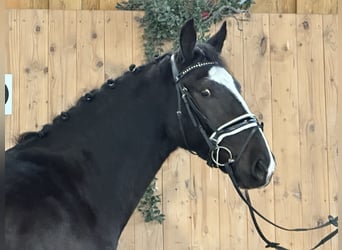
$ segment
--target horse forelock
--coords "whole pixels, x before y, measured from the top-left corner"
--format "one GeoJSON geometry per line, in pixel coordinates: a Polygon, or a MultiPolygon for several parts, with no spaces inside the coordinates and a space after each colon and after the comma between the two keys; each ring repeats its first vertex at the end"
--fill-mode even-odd
{"type": "Polygon", "coordinates": [[[206,60],[209,61],[217,62],[218,64],[219,65],[225,68],[226,68],[226,65],[223,59],[219,53],[210,45],[206,43],[200,43],[202,42],[198,43],[196,47],[195,48],[195,52],[196,50],[196,49],[200,49],[204,55],[206,60]]]}

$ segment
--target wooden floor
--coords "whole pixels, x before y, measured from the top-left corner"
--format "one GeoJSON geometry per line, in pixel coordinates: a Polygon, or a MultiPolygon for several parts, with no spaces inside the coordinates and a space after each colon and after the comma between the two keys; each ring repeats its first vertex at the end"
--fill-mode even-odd
{"type": "MultiPolygon", "coordinates": [[[[261,14],[253,14],[250,21],[242,24],[243,31],[238,31],[235,19],[227,19],[229,31],[223,54],[231,70],[243,86],[243,93],[252,110],[265,124],[266,135],[276,157],[278,166],[272,184],[266,188],[253,191],[251,195],[256,207],[268,217],[280,224],[290,227],[314,226],[326,220],[329,214],[337,215],[337,132],[336,121],[338,88],[337,79],[337,16],[329,15],[261,14]]],[[[143,50],[141,44],[142,31],[134,20],[135,12],[107,11],[80,11],[10,10],[9,15],[9,35],[7,61],[7,72],[12,73],[14,82],[13,115],[6,117],[6,148],[10,147],[18,134],[27,130],[35,130],[75,102],[77,96],[102,83],[106,78],[119,76],[132,63],[139,64],[143,62],[143,50]]],[[[205,162],[179,149],[169,157],[158,174],[158,186],[163,200],[162,209],[167,218],[163,224],[145,224],[139,213],[133,215],[121,237],[119,250],[138,250],[227,249],[248,250],[263,249],[264,245],[256,233],[245,207],[235,193],[227,176],[206,166],[205,162]]],[[[279,231],[268,225],[260,224],[268,237],[293,250],[311,249],[330,229],[306,233],[291,233],[279,231]]],[[[337,238],[320,249],[337,250],[337,238]]]]}

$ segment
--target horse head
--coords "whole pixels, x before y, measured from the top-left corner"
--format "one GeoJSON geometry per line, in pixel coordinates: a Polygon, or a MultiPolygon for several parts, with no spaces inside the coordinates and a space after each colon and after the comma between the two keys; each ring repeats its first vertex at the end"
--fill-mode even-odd
{"type": "Polygon", "coordinates": [[[270,181],[275,168],[275,160],[263,132],[262,127],[256,117],[250,110],[240,91],[240,85],[227,68],[220,56],[226,35],[226,23],[224,22],[218,32],[211,37],[205,42],[197,42],[197,38],[193,20],[189,20],[182,28],[180,34],[180,47],[171,57],[172,70],[177,92],[177,114],[179,122],[179,128],[178,139],[182,141],[182,147],[194,152],[207,161],[210,166],[219,168],[227,173],[228,167],[232,169],[232,173],[240,188],[254,188],[267,185],[270,181]]]}

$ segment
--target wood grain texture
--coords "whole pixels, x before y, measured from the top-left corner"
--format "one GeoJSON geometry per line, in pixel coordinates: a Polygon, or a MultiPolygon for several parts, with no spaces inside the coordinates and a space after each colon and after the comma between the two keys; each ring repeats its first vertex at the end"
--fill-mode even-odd
{"type": "Polygon", "coordinates": [[[100,0],[100,9],[105,10],[115,10],[116,8],[117,3],[122,1],[118,0],[100,0]]]}
{"type": "Polygon", "coordinates": [[[81,6],[82,10],[99,10],[100,8],[100,0],[82,0],[81,6]]]}
{"type": "Polygon", "coordinates": [[[102,84],[104,80],[104,46],[105,40],[104,33],[104,13],[101,11],[78,11],[77,14],[77,91],[78,95],[82,94],[102,84]]]}
{"type": "Polygon", "coordinates": [[[178,249],[180,250],[191,249],[191,215],[191,198],[188,187],[190,182],[190,153],[180,149],[179,149],[172,153],[163,169],[163,211],[167,217],[164,223],[164,249],[178,249]]]}
{"type": "MultiPolygon", "coordinates": [[[[268,0],[256,0],[255,3],[251,7],[251,13],[298,13],[307,14],[311,13],[322,14],[337,14],[338,4],[338,0],[268,0]]],[[[123,2],[120,0],[6,0],[6,6],[11,9],[74,9],[81,10],[79,9],[88,10],[115,10],[115,7],[118,2],[123,2]]]]}
{"type": "Polygon", "coordinates": [[[337,14],[338,2],[338,0],[323,0],[325,1],[319,0],[297,0],[297,13],[300,14],[327,14],[337,14]]]}
{"type": "MultiPolygon", "coordinates": [[[[325,89],[326,111],[327,144],[328,152],[328,166],[329,176],[328,174],[329,182],[329,192],[330,214],[338,214],[338,173],[338,168],[340,164],[338,157],[338,136],[339,126],[337,120],[339,98],[339,94],[337,82],[338,77],[337,75],[338,71],[337,64],[338,66],[337,45],[338,47],[337,38],[338,25],[336,16],[328,15],[324,15],[323,20],[324,64],[325,78],[325,89]]],[[[332,241],[332,249],[338,249],[338,243],[337,238],[332,241]]]]}
{"type": "Polygon", "coordinates": [[[5,70],[7,74],[12,74],[12,86],[13,90],[12,101],[12,115],[5,115],[5,148],[7,149],[15,144],[15,140],[18,135],[20,131],[20,83],[19,48],[20,26],[20,15],[19,11],[14,10],[9,12],[8,17],[8,39],[6,42],[6,46],[8,53],[5,54],[6,58],[5,70]]]}
{"type": "MultiPolygon", "coordinates": [[[[278,164],[274,178],[275,221],[281,225],[289,227],[298,227],[302,226],[302,208],[301,175],[290,173],[299,173],[301,168],[300,161],[299,130],[298,101],[298,88],[297,73],[298,69],[297,64],[297,48],[296,19],[296,15],[288,15],[274,14],[270,16],[270,40],[272,87],[272,105],[273,127],[273,148],[278,164]]],[[[282,246],[293,249],[302,249],[303,235],[298,233],[288,233],[277,229],[276,234],[277,242],[281,242],[282,246]]]]}
{"type": "MultiPolygon", "coordinates": [[[[329,213],[329,201],[328,188],[327,149],[326,126],[325,120],[326,114],[325,108],[324,71],[324,63],[322,31],[322,16],[318,15],[297,15],[297,45],[298,70],[299,110],[299,115],[300,147],[301,157],[300,162],[301,166],[301,181],[302,197],[303,221],[303,226],[313,226],[324,221],[329,213]]],[[[308,249],[324,235],[328,233],[328,229],[314,232],[307,233],[304,238],[303,249],[308,249]]],[[[324,244],[323,249],[331,249],[331,242],[324,244]]]]}
{"type": "Polygon", "coordinates": [[[120,11],[109,11],[105,13],[105,30],[106,34],[105,41],[106,52],[105,57],[105,78],[115,78],[121,75],[125,71],[127,71],[133,59],[133,23],[132,12],[120,11]]]}
{"type": "Polygon", "coordinates": [[[20,4],[21,0],[6,0],[6,8],[11,9],[18,9],[20,8],[20,4]]]}
{"type": "Polygon", "coordinates": [[[251,6],[251,12],[254,13],[296,13],[296,2],[301,0],[257,0],[254,2],[256,3],[251,6]]]}
{"type": "Polygon", "coordinates": [[[218,169],[213,169],[208,167],[205,161],[194,155],[191,155],[191,179],[187,186],[188,191],[191,198],[191,213],[192,223],[191,234],[192,236],[191,249],[220,249],[220,236],[219,229],[220,219],[218,193],[218,169]]]}
{"type": "Polygon", "coordinates": [[[49,9],[69,10],[80,10],[82,7],[82,0],[49,0],[49,9]]]}
{"type": "Polygon", "coordinates": [[[50,11],[49,30],[49,66],[50,104],[49,108],[50,108],[51,119],[63,111],[74,105],[77,95],[77,72],[76,68],[77,62],[77,28],[76,11],[71,11],[54,10],[50,11]]]}
{"type": "Polygon", "coordinates": [[[47,52],[48,44],[48,11],[44,10],[22,10],[20,13],[20,30],[19,43],[20,75],[20,132],[39,129],[48,121],[49,113],[49,96],[48,73],[48,56],[47,52]]]}
{"type": "MultiPolygon", "coordinates": [[[[339,91],[338,92],[338,98],[337,112],[336,117],[337,115],[337,119],[336,121],[339,126],[342,126],[342,107],[341,90],[340,84],[337,84],[337,87],[340,87],[339,91]]],[[[337,146],[340,150],[342,147],[342,130],[338,130],[336,131],[338,140],[337,141],[337,146]]],[[[342,25],[342,19],[339,14],[338,21],[338,41],[341,41],[342,25]]],[[[339,59],[338,65],[341,65],[341,61],[340,58],[342,58],[342,49],[341,45],[339,45],[337,50],[337,54],[339,59]]],[[[341,215],[342,213],[341,198],[340,196],[340,201],[338,201],[338,214],[341,215]]],[[[342,70],[337,70],[338,83],[339,82],[340,82],[342,78],[342,70]]],[[[342,180],[342,173],[340,165],[339,167],[337,176],[338,180],[342,180]]],[[[337,242],[338,240],[338,246],[342,247],[342,237],[340,236],[339,236],[337,242]]],[[[340,152],[338,155],[337,153],[337,158],[339,163],[342,162],[342,157],[340,152]]],[[[342,13],[342,4],[338,4],[338,14],[342,13]]],[[[341,185],[339,185],[339,191],[341,195],[341,185]]],[[[337,43],[340,44],[340,42],[337,43]]]]}
{"type": "Polygon", "coordinates": [[[49,0],[6,0],[6,4],[7,8],[20,9],[48,9],[49,7],[49,0]]]}

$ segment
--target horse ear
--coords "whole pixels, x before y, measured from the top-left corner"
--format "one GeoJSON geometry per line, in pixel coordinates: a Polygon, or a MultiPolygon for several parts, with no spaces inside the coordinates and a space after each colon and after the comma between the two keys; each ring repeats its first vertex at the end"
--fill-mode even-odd
{"type": "Polygon", "coordinates": [[[216,50],[216,51],[220,53],[222,49],[226,36],[227,31],[226,30],[226,21],[224,21],[219,31],[206,42],[213,46],[216,50]]]}
{"type": "Polygon", "coordinates": [[[196,35],[196,31],[194,25],[194,21],[195,20],[191,19],[185,23],[181,29],[180,36],[180,51],[184,61],[188,61],[192,60],[193,56],[193,50],[195,46],[197,37],[196,35]]]}

